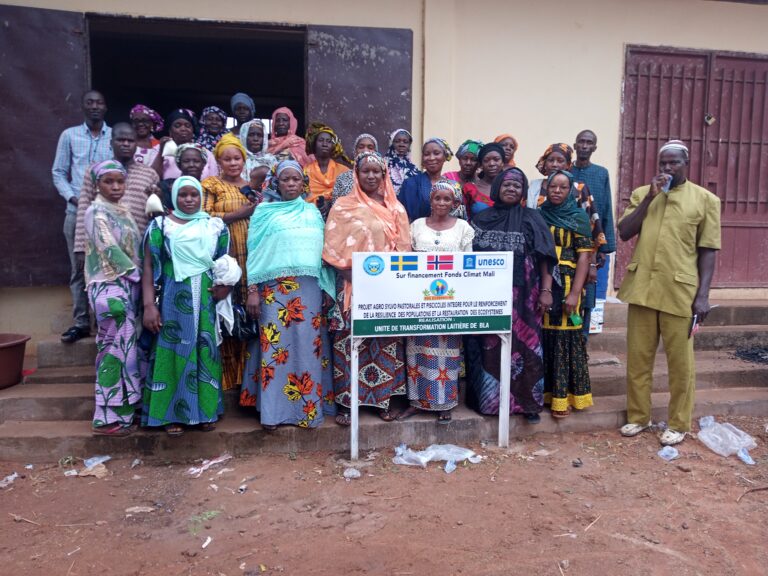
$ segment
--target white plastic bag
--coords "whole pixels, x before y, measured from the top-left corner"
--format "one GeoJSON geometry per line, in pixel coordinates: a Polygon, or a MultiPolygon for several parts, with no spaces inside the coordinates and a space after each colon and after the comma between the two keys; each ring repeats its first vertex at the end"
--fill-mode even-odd
{"type": "Polygon", "coordinates": [[[705,417],[700,420],[701,429],[698,435],[698,439],[702,441],[706,446],[716,453],[724,457],[727,457],[737,453],[741,449],[751,450],[757,446],[754,438],[729,423],[719,424],[709,417],[705,417]]]}
{"type": "Polygon", "coordinates": [[[472,463],[478,463],[482,460],[482,456],[475,454],[472,450],[454,445],[450,444],[434,444],[421,451],[414,451],[408,448],[405,444],[402,444],[395,448],[395,456],[392,462],[396,464],[426,467],[427,463],[431,461],[454,461],[454,463],[468,460],[472,463]]]}

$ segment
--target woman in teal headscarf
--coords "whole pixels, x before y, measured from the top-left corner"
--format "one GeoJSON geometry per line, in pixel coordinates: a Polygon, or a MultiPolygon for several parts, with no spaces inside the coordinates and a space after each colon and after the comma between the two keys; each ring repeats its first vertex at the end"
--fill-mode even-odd
{"type": "Polygon", "coordinates": [[[221,381],[222,375],[221,357],[218,346],[217,303],[226,299],[240,276],[224,280],[213,274],[219,260],[234,261],[227,255],[229,248],[228,226],[219,218],[211,217],[201,209],[202,185],[192,176],[181,176],[175,180],[172,190],[173,211],[169,215],[156,217],[149,225],[144,242],[144,274],[142,280],[144,308],[143,324],[146,329],[157,335],[150,357],[150,364],[144,390],[142,422],[143,426],[164,426],[170,436],[179,436],[185,431],[182,425],[199,425],[204,432],[214,429],[213,424],[223,412],[221,381]],[[160,287],[159,302],[155,303],[156,287],[160,287]]]}
{"type": "Polygon", "coordinates": [[[300,163],[286,159],[277,165],[275,172],[280,201],[259,204],[250,220],[247,245],[247,310],[250,316],[259,319],[260,339],[249,344],[240,400],[241,405],[254,407],[259,411],[262,426],[270,431],[283,424],[314,428],[322,424],[325,415],[336,415],[332,382],[331,351],[323,308],[335,292],[335,272],[322,262],[324,222],[316,206],[303,200],[304,174],[300,163]]]}

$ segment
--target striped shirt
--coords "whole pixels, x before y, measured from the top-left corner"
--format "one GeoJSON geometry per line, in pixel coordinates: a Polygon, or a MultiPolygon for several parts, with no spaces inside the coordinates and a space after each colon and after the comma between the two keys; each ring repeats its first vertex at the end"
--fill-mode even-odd
{"type": "Polygon", "coordinates": [[[63,131],[59,138],[52,170],[53,183],[66,202],[66,211],[74,213],[77,209],[69,201],[71,197],[78,198],[80,191],[80,185],[90,166],[94,163],[103,161],[112,157],[113,152],[110,144],[111,136],[111,128],[104,123],[98,136],[94,137],[86,123],[72,127],[63,131]]]}
{"type": "Polygon", "coordinates": [[[585,167],[579,167],[574,164],[569,170],[574,178],[575,182],[582,182],[586,184],[595,203],[606,239],[606,243],[599,248],[599,253],[615,253],[616,247],[611,188],[608,169],[592,163],[585,167]]]}
{"type": "MultiPolygon", "coordinates": [[[[149,188],[157,184],[159,179],[157,174],[153,169],[133,161],[127,168],[127,172],[125,193],[119,204],[128,208],[142,236],[148,224],[148,218],[144,211],[149,188]]],[[[96,191],[89,173],[86,173],[79,196],[77,211],[74,252],[85,252],[87,241],[84,223],[87,210],[96,197],[96,191]]]]}

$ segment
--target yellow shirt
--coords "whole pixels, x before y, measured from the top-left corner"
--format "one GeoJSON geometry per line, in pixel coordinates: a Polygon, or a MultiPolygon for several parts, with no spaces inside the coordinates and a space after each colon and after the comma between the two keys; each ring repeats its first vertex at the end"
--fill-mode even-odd
{"type": "MultiPolygon", "coordinates": [[[[632,258],[618,294],[619,299],[627,303],[639,305],[682,317],[689,317],[693,314],[691,309],[698,287],[698,248],[720,249],[720,201],[718,197],[702,187],[687,181],[666,193],[661,192],[651,203],[644,220],[632,258]]],[[[622,220],[633,212],[650,190],[650,186],[646,185],[633,191],[629,205],[623,215],[622,220]]]]}

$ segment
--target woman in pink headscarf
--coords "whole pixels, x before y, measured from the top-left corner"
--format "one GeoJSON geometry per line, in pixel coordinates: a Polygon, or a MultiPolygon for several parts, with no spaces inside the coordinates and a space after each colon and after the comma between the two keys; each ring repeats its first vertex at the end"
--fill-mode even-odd
{"type": "Polygon", "coordinates": [[[296,134],[298,124],[297,120],[291,110],[286,107],[282,107],[275,110],[272,115],[272,132],[269,138],[268,152],[276,157],[280,160],[285,159],[288,155],[299,163],[303,168],[312,162],[313,158],[307,155],[306,150],[306,143],[304,139],[296,134]]]}

